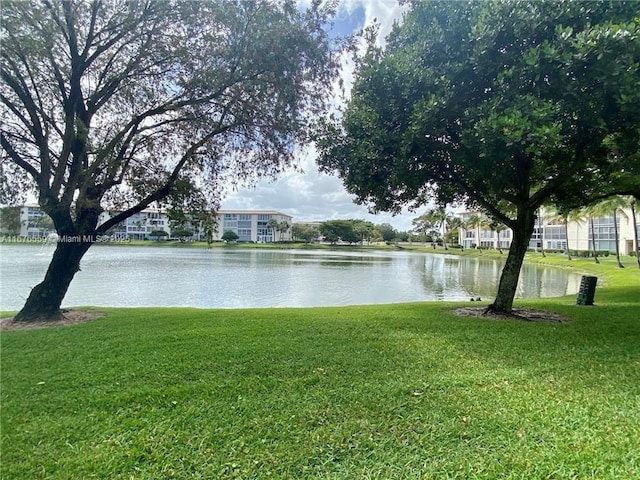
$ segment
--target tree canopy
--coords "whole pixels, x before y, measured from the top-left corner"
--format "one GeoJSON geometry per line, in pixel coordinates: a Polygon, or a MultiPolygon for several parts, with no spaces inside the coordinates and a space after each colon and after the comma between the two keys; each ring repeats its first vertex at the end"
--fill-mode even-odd
{"type": "MultiPolygon", "coordinates": [[[[100,0],[35,2],[3,1],[0,102],[3,121],[1,129],[0,202],[14,202],[22,191],[35,190],[41,209],[51,217],[59,234],[91,239],[153,203],[162,202],[178,209],[218,202],[223,182],[234,184],[256,176],[275,175],[292,163],[297,146],[308,141],[310,120],[323,111],[337,70],[336,46],[322,28],[332,11],[316,2],[303,11],[293,0],[252,2],[238,0],[105,2],[100,0]],[[105,220],[99,216],[106,208],[121,212],[105,220]]],[[[30,298],[18,318],[54,315],[89,243],[71,246],[60,242],[44,283],[34,289],[39,299],[48,298],[47,306],[34,304],[30,298]],[[47,280],[55,276],[60,287],[47,280]]]]}
{"type": "Polygon", "coordinates": [[[318,226],[314,225],[305,224],[299,223],[294,223],[292,227],[292,237],[296,240],[301,240],[306,243],[310,243],[316,240],[320,235],[318,226]]]}
{"type": "Polygon", "coordinates": [[[234,242],[238,240],[239,238],[238,234],[232,230],[228,230],[223,233],[223,234],[221,238],[226,243],[234,242]]]}
{"type": "Polygon", "coordinates": [[[20,213],[20,207],[16,206],[8,206],[0,208],[0,229],[2,229],[2,234],[13,235],[19,235],[21,226],[20,213]]]}
{"type": "Polygon", "coordinates": [[[340,119],[329,117],[320,125],[317,140],[320,169],[340,175],[359,203],[368,204],[373,211],[397,211],[405,205],[416,208],[434,199],[442,205],[455,202],[482,209],[515,232],[493,309],[510,313],[521,266],[535,221],[536,209],[549,200],[568,208],[616,193],[634,193],[640,184],[638,169],[640,120],[640,2],[526,2],[490,1],[472,2],[415,2],[381,48],[371,41],[365,54],[357,59],[356,78],[351,97],[340,119]]]}

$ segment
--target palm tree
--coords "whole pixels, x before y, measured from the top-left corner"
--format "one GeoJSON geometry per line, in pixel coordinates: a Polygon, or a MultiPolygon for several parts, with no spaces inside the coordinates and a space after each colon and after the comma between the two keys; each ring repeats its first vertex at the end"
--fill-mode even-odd
{"type": "Polygon", "coordinates": [[[463,220],[459,217],[453,216],[448,219],[447,224],[448,227],[447,232],[449,239],[449,243],[453,243],[455,238],[457,237],[457,243],[460,244],[460,237],[459,232],[460,228],[463,228],[463,220]],[[455,231],[455,237],[453,236],[455,231]]]}
{"type": "Polygon", "coordinates": [[[276,218],[272,217],[267,221],[266,227],[272,230],[272,237],[274,242],[277,241],[276,238],[276,232],[280,233],[279,232],[279,223],[276,218]]]}
{"type": "Polygon", "coordinates": [[[554,223],[561,222],[563,224],[566,243],[566,252],[567,258],[570,262],[572,260],[569,243],[569,232],[568,227],[569,219],[572,218],[572,213],[567,211],[562,211],[552,206],[547,208],[547,220],[554,223]]]}
{"type": "Polygon", "coordinates": [[[600,262],[597,256],[597,252],[595,240],[594,216],[593,212],[588,217],[590,231],[591,233],[591,238],[593,254],[595,263],[600,263],[600,262]]]}
{"type": "Polygon", "coordinates": [[[435,221],[436,227],[442,229],[442,236],[444,249],[448,250],[446,239],[447,229],[447,225],[449,221],[452,217],[452,213],[446,210],[446,206],[442,206],[432,210],[432,214],[435,221]]]}
{"type": "MultiPolygon", "coordinates": [[[[608,199],[597,204],[586,207],[583,209],[584,215],[588,218],[591,240],[591,244],[595,262],[600,264],[597,254],[595,239],[595,231],[594,218],[604,217],[610,215],[611,209],[606,203],[608,199]]],[[[613,217],[614,223],[616,250],[618,254],[618,260],[619,266],[623,266],[619,262],[617,224],[615,211],[613,217]]]]}
{"type": "Polygon", "coordinates": [[[639,269],[640,267],[640,246],[638,242],[638,227],[635,209],[636,197],[631,196],[629,201],[629,205],[631,210],[633,224],[634,236],[635,243],[634,254],[639,269]]]}
{"type": "Polygon", "coordinates": [[[489,220],[486,224],[491,230],[495,235],[496,239],[494,243],[494,247],[501,255],[503,252],[500,243],[500,233],[508,228],[504,224],[494,219],[489,220]]]}
{"type": "Polygon", "coordinates": [[[538,226],[538,230],[540,245],[540,250],[543,258],[545,258],[546,257],[544,249],[544,231],[542,210],[538,208],[537,222],[538,226]]]}
{"type": "Polygon", "coordinates": [[[289,231],[290,227],[291,227],[289,223],[285,220],[279,222],[277,227],[276,228],[276,229],[279,233],[279,239],[282,240],[282,236],[289,231]]]}
{"type": "Polygon", "coordinates": [[[427,210],[424,214],[412,220],[412,225],[414,226],[413,231],[423,236],[425,240],[429,232],[435,228],[435,221],[432,210],[427,210]]]}
{"type": "MultiPolygon", "coordinates": [[[[496,222],[492,219],[487,217],[483,217],[482,222],[482,228],[490,231],[491,235],[493,238],[495,234],[494,229],[496,222]]],[[[494,239],[494,249],[497,249],[496,243],[494,239]]]]}
{"type": "Polygon", "coordinates": [[[625,268],[620,259],[618,225],[617,218],[619,211],[624,217],[628,217],[622,208],[629,206],[629,201],[628,197],[620,196],[612,196],[591,207],[591,212],[592,216],[599,216],[612,215],[613,217],[614,234],[615,242],[615,250],[617,262],[619,268],[625,268]]]}
{"type": "Polygon", "coordinates": [[[466,222],[466,227],[471,228],[476,228],[476,250],[481,252],[479,248],[480,244],[480,229],[484,221],[483,216],[477,213],[472,213],[474,214],[470,215],[466,222]]]}
{"type": "Polygon", "coordinates": [[[593,207],[583,207],[573,211],[572,215],[573,221],[579,224],[587,223],[590,233],[590,242],[592,251],[593,253],[595,263],[600,263],[597,257],[597,254],[595,242],[595,230],[593,222],[594,215],[593,211],[593,207]]]}

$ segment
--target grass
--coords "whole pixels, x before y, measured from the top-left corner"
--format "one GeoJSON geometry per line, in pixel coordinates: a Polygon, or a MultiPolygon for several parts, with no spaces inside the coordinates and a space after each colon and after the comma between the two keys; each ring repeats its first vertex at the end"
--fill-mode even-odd
{"type": "MultiPolygon", "coordinates": [[[[296,479],[640,479],[640,273],[629,258],[621,271],[610,257],[597,266],[588,260],[574,260],[571,266],[600,276],[595,307],[575,307],[575,297],[517,301],[518,306],[552,310],[573,318],[573,322],[561,324],[496,321],[452,316],[453,303],[426,303],[330,308],[226,310],[166,309],[104,309],[108,316],[85,324],[37,330],[1,332],[1,477],[9,479],[166,479],[259,478],[296,479]]],[[[533,256],[528,261],[567,264],[558,256],[533,256]]]]}

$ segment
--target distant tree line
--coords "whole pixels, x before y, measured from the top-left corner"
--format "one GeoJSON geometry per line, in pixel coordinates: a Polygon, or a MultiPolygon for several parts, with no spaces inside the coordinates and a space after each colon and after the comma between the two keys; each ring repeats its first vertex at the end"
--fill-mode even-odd
{"type": "Polygon", "coordinates": [[[322,241],[334,244],[340,243],[355,244],[362,244],[382,242],[405,242],[409,241],[426,242],[441,242],[443,238],[430,231],[426,234],[418,231],[398,231],[388,223],[375,224],[361,219],[341,219],[337,220],[329,220],[315,224],[298,223],[293,225],[292,230],[293,241],[302,241],[306,243],[317,241],[322,241]]]}
{"type": "Polygon", "coordinates": [[[342,219],[338,220],[329,220],[316,224],[308,224],[302,223],[294,224],[292,228],[292,235],[294,240],[309,243],[316,241],[322,241],[334,244],[338,243],[359,244],[383,241],[391,241],[395,239],[397,233],[390,224],[385,224],[376,225],[371,222],[360,219],[342,219]]]}

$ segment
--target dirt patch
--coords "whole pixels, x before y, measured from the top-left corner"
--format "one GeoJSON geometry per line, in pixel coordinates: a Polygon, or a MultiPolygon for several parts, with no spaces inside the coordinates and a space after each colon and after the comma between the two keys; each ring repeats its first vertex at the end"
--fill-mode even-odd
{"type": "Polygon", "coordinates": [[[59,326],[65,326],[88,322],[95,319],[104,317],[106,315],[101,312],[74,310],[63,310],[62,314],[62,318],[55,319],[48,321],[26,322],[14,322],[12,317],[8,317],[0,318],[0,331],[23,330],[45,328],[59,326]]]}
{"type": "Polygon", "coordinates": [[[511,314],[499,314],[487,309],[486,305],[478,307],[463,307],[452,310],[455,315],[462,316],[470,316],[480,318],[485,318],[495,320],[514,320],[534,322],[566,323],[572,321],[568,318],[556,313],[545,311],[529,309],[514,309],[511,314]]]}

